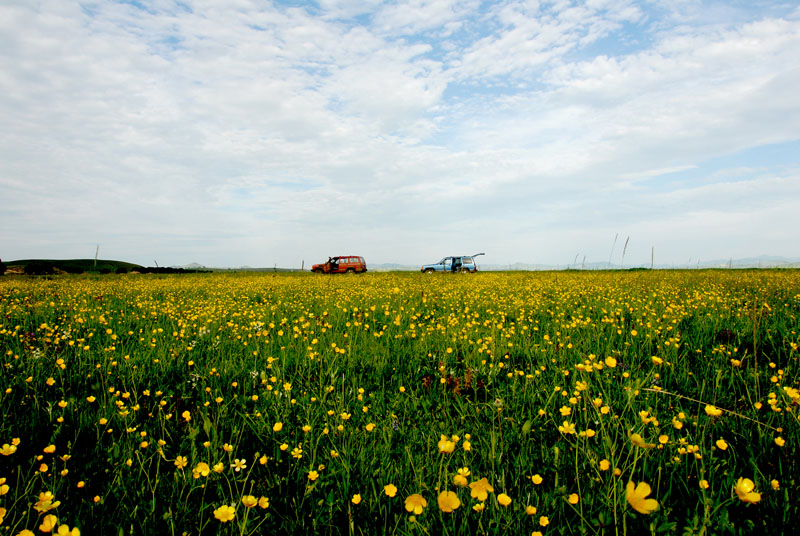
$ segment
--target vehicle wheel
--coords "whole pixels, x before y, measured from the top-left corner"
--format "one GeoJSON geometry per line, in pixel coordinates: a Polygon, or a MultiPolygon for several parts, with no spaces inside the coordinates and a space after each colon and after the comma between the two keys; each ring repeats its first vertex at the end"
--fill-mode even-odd
{"type": "Polygon", "coordinates": [[[470,268],[463,268],[459,271],[461,271],[461,273],[467,274],[471,273],[469,269],[470,268]]]}
{"type": "Polygon", "coordinates": [[[348,268],[346,271],[347,274],[351,274],[355,273],[355,270],[352,268],[348,268]]]}
{"type": "Polygon", "coordinates": [[[424,273],[428,274],[432,274],[434,273],[434,269],[430,268],[428,269],[426,269],[424,273]]]}

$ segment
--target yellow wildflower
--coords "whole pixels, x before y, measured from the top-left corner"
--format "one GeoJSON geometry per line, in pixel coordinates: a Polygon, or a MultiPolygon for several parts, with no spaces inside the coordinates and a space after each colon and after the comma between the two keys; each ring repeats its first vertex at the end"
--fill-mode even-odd
{"type": "Polygon", "coordinates": [[[224,505],[213,511],[216,519],[223,523],[234,520],[235,515],[235,508],[228,505],[224,505]]]}
{"type": "Polygon", "coordinates": [[[405,503],[405,508],[408,512],[412,512],[416,515],[420,515],[424,509],[427,505],[427,501],[419,494],[413,494],[406,498],[405,503]]]}
{"type": "Polygon", "coordinates": [[[488,479],[485,477],[468,485],[471,489],[470,496],[483,503],[487,498],[489,493],[494,492],[494,488],[489,484],[488,479]]]}
{"type": "Polygon", "coordinates": [[[626,501],[638,512],[644,514],[649,514],[658,508],[658,502],[654,499],[648,499],[647,496],[651,493],[651,488],[649,484],[642,482],[635,486],[633,482],[629,481],[626,488],[626,501]]]}
{"type": "Polygon", "coordinates": [[[739,478],[734,487],[734,492],[741,501],[752,504],[757,503],[761,500],[761,494],[754,491],[755,486],[752,480],[748,478],[739,478]]]}
{"type": "Polygon", "coordinates": [[[441,511],[449,513],[455,510],[459,507],[461,503],[457,496],[455,492],[449,491],[444,491],[439,494],[437,501],[441,511]]]}

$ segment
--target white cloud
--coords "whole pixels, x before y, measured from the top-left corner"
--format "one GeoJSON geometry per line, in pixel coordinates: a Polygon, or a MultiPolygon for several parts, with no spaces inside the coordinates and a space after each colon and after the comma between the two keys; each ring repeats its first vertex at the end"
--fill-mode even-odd
{"type": "MultiPolygon", "coordinates": [[[[718,18],[710,21],[689,3],[665,13],[663,6],[623,0],[497,3],[413,0],[393,3],[330,1],[294,7],[258,2],[156,2],[143,11],[133,5],[101,1],[90,5],[46,0],[37,4],[0,5],[0,111],[5,127],[0,133],[0,182],[6,206],[0,218],[0,256],[4,258],[80,256],[72,251],[97,245],[123,259],[147,263],[157,254],[163,263],[200,262],[221,265],[288,263],[333,248],[354,249],[378,262],[420,262],[441,257],[443,250],[489,249],[487,262],[562,261],[582,248],[601,261],[609,235],[646,229],[648,236],[672,244],[671,232],[698,249],[764,228],[767,206],[775,207],[776,224],[796,228],[800,222],[783,202],[795,193],[797,157],[784,156],[785,163],[725,161],[730,156],[765,145],[800,141],[800,106],[794,94],[800,82],[800,16],[774,3],[761,11],[715,7],[718,18]],[[726,203],[736,204],[740,222],[726,214],[726,203]]],[[[800,255],[791,241],[748,239],[741,250],[771,245],[775,254],[800,255]]],[[[658,249],[683,257],[678,245],[658,249]]]]}

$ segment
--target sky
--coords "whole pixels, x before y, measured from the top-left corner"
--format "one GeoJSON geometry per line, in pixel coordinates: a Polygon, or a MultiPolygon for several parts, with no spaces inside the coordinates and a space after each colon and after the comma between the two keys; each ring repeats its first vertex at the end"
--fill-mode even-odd
{"type": "Polygon", "coordinates": [[[209,267],[305,267],[335,255],[361,255],[371,264],[420,265],[446,256],[485,252],[484,264],[612,262],[628,266],[701,261],[769,255],[800,258],[800,5],[799,1],[585,0],[417,0],[382,2],[375,0],[166,0],[140,1],[0,0],[0,259],[95,257],[148,265],[179,266],[195,262],[209,267]]]}

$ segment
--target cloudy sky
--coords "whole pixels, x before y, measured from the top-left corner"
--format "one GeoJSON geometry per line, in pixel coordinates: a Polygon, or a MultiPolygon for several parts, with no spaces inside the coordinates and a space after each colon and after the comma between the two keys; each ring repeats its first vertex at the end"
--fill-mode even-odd
{"type": "Polygon", "coordinates": [[[649,264],[652,247],[658,264],[763,255],[800,257],[800,5],[797,1],[591,0],[584,1],[376,0],[172,0],[136,1],[0,0],[0,258],[92,258],[99,244],[100,257],[149,265],[266,266],[300,267],[339,254],[361,254],[370,263],[420,264],[451,254],[486,252],[485,263],[569,263],[613,260],[619,263],[626,239],[625,265],[649,264]]]}

